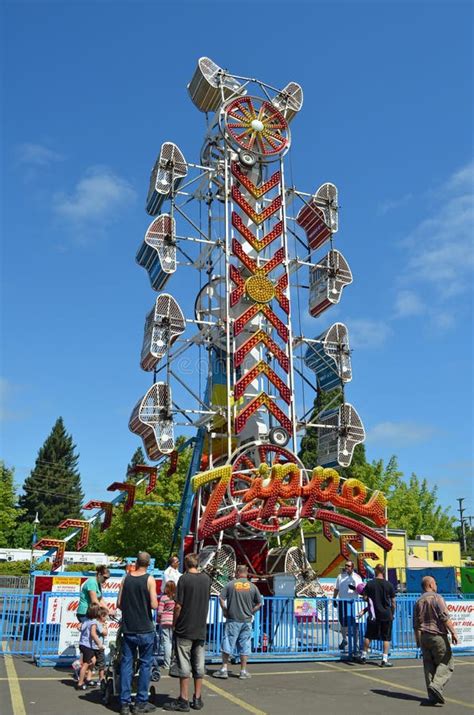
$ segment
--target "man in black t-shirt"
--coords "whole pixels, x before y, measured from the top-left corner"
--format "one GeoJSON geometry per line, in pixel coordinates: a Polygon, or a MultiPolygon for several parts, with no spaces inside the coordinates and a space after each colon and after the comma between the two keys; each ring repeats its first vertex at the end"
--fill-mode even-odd
{"type": "Polygon", "coordinates": [[[392,663],[388,659],[392,630],[392,626],[395,610],[395,591],[392,584],[384,577],[384,569],[383,565],[379,564],[375,568],[375,578],[368,581],[363,592],[363,596],[368,600],[373,609],[375,615],[375,619],[368,619],[367,624],[363,649],[360,658],[360,662],[366,662],[371,640],[379,640],[383,641],[383,654],[381,663],[381,667],[391,667],[392,663]]]}
{"type": "Polygon", "coordinates": [[[203,706],[201,695],[202,680],[205,670],[205,648],[206,628],[209,605],[211,581],[207,574],[197,571],[198,559],[197,554],[188,554],[185,558],[186,573],[180,577],[177,586],[176,602],[173,621],[174,633],[174,646],[180,681],[180,694],[178,699],[170,701],[163,706],[164,710],[171,711],[188,712],[190,708],[189,701],[189,679],[192,673],[194,680],[194,692],[192,708],[199,711],[203,706]]]}

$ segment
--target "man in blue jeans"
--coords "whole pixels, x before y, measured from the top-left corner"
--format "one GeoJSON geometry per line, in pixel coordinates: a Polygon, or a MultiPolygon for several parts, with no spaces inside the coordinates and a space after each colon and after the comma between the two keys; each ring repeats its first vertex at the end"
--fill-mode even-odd
{"type": "Polygon", "coordinates": [[[158,605],[155,579],[147,573],[150,562],[150,555],[146,552],[139,552],[136,563],[136,569],[125,577],[121,584],[117,602],[117,606],[122,612],[122,645],[121,676],[120,680],[121,688],[120,696],[121,704],[120,715],[131,715],[131,686],[133,674],[133,663],[137,648],[140,665],[139,669],[138,688],[135,702],[134,713],[148,713],[156,710],[155,706],[148,702],[148,698],[155,637],[155,625],[152,615],[152,609],[157,609],[158,605]]]}
{"type": "Polygon", "coordinates": [[[219,599],[226,621],[224,628],[224,636],[222,644],[222,655],[223,663],[221,669],[213,673],[214,677],[224,679],[228,678],[228,663],[231,656],[234,652],[238,652],[240,656],[241,669],[239,679],[246,679],[251,677],[247,669],[247,661],[251,651],[252,622],[253,616],[262,606],[262,597],[257,587],[248,580],[248,567],[240,564],[237,568],[236,578],[228,583],[221,593],[219,599]]]}

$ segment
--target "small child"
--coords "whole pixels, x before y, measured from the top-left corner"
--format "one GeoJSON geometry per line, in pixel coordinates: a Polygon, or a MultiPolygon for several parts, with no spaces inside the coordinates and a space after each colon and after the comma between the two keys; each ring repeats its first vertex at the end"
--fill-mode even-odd
{"type": "Polygon", "coordinates": [[[101,668],[102,678],[105,674],[103,653],[104,647],[101,638],[107,634],[107,629],[105,625],[105,620],[108,614],[108,610],[97,604],[94,604],[89,607],[87,614],[87,618],[81,625],[81,629],[79,647],[83,661],[80,670],[76,688],[80,690],[86,690],[87,686],[92,683],[86,681],[86,677],[87,673],[95,662],[101,668]]]}
{"type": "Polygon", "coordinates": [[[173,616],[175,604],[176,588],[176,584],[172,581],[167,581],[163,595],[160,597],[157,614],[158,622],[160,627],[164,650],[164,657],[163,668],[167,670],[170,666],[172,648],[173,630],[173,616]]]}
{"type": "Polygon", "coordinates": [[[104,644],[104,640],[108,633],[107,623],[108,609],[102,606],[99,607],[98,615],[95,622],[92,623],[91,630],[91,639],[94,644],[93,648],[95,656],[95,663],[99,673],[99,681],[102,685],[105,680],[105,662],[104,653],[105,649],[104,644]]]}

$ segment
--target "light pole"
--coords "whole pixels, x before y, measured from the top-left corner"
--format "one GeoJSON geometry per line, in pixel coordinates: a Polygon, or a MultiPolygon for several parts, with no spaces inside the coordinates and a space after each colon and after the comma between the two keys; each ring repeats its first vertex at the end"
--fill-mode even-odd
{"type": "Polygon", "coordinates": [[[465,498],[457,498],[459,505],[458,509],[460,517],[459,519],[461,526],[461,546],[464,553],[466,552],[466,547],[465,524],[465,520],[463,516],[465,509],[461,506],[465,498]]]}
{"type": "Polygon", "coordinates": [[[31,591],[32,583],[33,561],[33,557],[34,547],[36,543],[37,539],[37,528],[40,523],[38,516],[38,512],[36,512],[35,518],[33,522],[33,531],[31,544],[30,565],[30,570],[29,587],[31,591]]]}

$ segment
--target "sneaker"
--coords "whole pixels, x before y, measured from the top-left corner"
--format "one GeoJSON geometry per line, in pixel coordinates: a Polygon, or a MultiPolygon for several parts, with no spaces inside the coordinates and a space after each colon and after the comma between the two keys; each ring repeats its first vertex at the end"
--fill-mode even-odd
{"type": "Polygon", "coordinates": [[[343,639],[340,644],[339,647],[340,650],[344,650],[346,647],[347,649],[348,641],[345,639],[343,639]]]}
{"type": "Polygon", "coordinates": [[[150,702],[135,702],[134,711],[134,713],[148,713],[153,712],[156,710],[156,706],[154,705],[150,702]]]}
{"type": "Polygon", "coordinates": [[[195,697],[197,696],[193,696],[193,701],[190,707],[195,710],[199,710],[203,709],[203,702],[201,697],[197,698],[195,697]]]}
{"type": "Polygon", "coordinates": [[[163,710],[170,711],[189,712],[190,709],[189,702],[179,698],[166,703],[163,706],[163,710]]]}
{"type": "Polygon", "coordinates": [[[239,675],[239,679],[249,679],[251,678],[251,674],[247,671],[242,669],[239,675]]]}
{"type": "Polygon", "coordinates": [[[393,663],[388,660],[382,660],[380,664],[380,667],[386,668],[387,667],[393,667],[393,663]]]}
{"type": "Polygon", "coordinates": [[[85,691],[87,690],[87,684],[83,683],[83,684],[76,683],[76,690],[85,691]]]}
{"type": "Polygon", "coordinates": [[[97,681],[93,680],[88,680],[90,681],[86,681],[86,683],[85,683],[87,687],[97,687],[98,683],[97,681]]]}
{"type": "Polygon", "coordinates": [[[74,678],[77,680],[79,676],[79,672],[81,667],[80,659],[76,659],[72,664],[73,674],[74,678]]]}
{"type": "Polygon", "coordinates": [[[131,715],[130,705],[127,703],[121,704],[120,715],[131,715]]]}
{"type": "Polygon", "coordinates": [[[227,679],[228,677],[228,673],[227,669],[222,669],[222,668],[218,670],[213,672],[212,675],[213,677],[223,679],[227,679]]]}
{"type": "Polygon", "coordinates": [[[431,686],[429,687],[428,688],[429,698],[436,703],[443,704],[445,704],[445,699],[443,695],[435,688],[431,686]]]}

